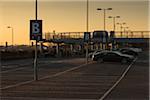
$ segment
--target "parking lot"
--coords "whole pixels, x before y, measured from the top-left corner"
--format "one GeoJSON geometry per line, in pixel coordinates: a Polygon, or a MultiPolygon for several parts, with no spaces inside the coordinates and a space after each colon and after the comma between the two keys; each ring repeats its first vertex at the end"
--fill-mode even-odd
{"type": "Polygon", "coordinates": [[[149,100],[149,63],[148,52],[144,51],[132,62],[127,64],[123,64],[118,62],[107,62],[99,63],[95,61],[91,61],[87,64],[85,64],[85,58],[73,58],[57,59],[59,58],[51,59],[47,58],[43,59],[39,59],[38,70],[38,74],[39,80],[34,82],[33,77],[33,60],[29,59],[22,60],[16,61],[2,62],[1,79],[1,92],[0,96],[2,100],[67,100],[65,99],[72,100],[70,99],[77,100],[116,100],[149,100]]]}

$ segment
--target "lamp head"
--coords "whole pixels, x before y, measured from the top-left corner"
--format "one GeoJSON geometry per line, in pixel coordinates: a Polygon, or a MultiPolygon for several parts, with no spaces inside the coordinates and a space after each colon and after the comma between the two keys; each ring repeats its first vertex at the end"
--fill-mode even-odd
{"type": "Polygon", "coordinates": [[[103,10],[101,8],[97,8],[97,10],[103,10]]]}
{"type": "Polygon", "coordinates": [[[116,18],[120,18],[120,16],[116,16],[116,18]]]}
{"type": "Polygon", "coordinates": [[[107,17],[110,18],[112,18],[112,16],[107,17]]]}
{"type": "Polygon", "coordinates": [[[7,28],[12,28],[9,26],[7,26],[7,28]]]}
{"type": "Polygon", "coordinates": [[[107,10],[112,10],[112,8],[107,8],[107,10]]]}

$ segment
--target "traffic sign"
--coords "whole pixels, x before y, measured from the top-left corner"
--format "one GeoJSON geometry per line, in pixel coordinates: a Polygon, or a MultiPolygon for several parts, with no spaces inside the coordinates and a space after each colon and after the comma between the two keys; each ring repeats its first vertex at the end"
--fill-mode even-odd
{"type": "Polygon", "coordinates": [[[84,32],[84,41],[87,42],[90,40],[91,36],[90,37],[90,32],[84,32]]]}
{"type": "Polygon", "coordinates": [[[42,40],[42,20],[30,20],[30,40],[35,40],[39,41],[42,40]]]}
{"type": "Polygon", "coordinates": [[[93,34],[93,39],[99,39],[102,43],[106,43],[108,39],[108,32],[106,31],[94,31],[93,34]]]}

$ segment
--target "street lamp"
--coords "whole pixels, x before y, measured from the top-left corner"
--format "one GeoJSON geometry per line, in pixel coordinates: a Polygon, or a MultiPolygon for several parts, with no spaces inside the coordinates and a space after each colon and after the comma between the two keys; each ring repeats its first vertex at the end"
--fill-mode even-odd
{"type": "MultiPolygon", "coordinates": [[[[88,29],[89,25],[89,0],[87,0],[87,4],[86,8],[87,12],[86,15],[87,13],[86,18],[87,16],[86,20],[87,24],[86,22],[87,26],[86,24],[87,35],[88,34],[89,28],[88,29]]],[[[86,47],[86,65],[88,62],[88,48],[89,44],[87,40],[86,47]]]]}
{"type": "Polygon", "coordinates": [[[121,36],[122,38],[122,31],[123,25],[127,24],[124,22],[122,23],[117,23],[117,25],[120,25],[120,30],[121,36]]]}
{"type": "MultiPolygon", "coordinates": [[[[125,34],[127,30],[125,30],[130,28],[128,27],[123,27],[124,29],[124,34],[125,34]]],[[[128,32],[127,34],[127,39],[128,37],[128,32]]]]}
{"type": "Polygon", "coordinates": [[[14,34],[13,27],[9,26],[7,26],[7,28],[11,28],[12,30],[12,47],[14,43],[14,34]]]}
{"type": "Polygon", "coordinates": [[[128,37],[132,38],[132,31],[130,30],[129,29],[127,35],[128,33],[128,37]]]}
{"type": "Polygon", "coordinates": [[[101,8],[97,8],[97,10],[103,10],[104,12],[104,32],[105,30],[105,21],[106,11],[108,10],[112,10],[112,8],[103,9],[101,8]]]}
{"type": "Polygon", "coordinates": [[[114,29],[113,29],[115,33],[116,23],[116,18],[120,18],[120,16],[110,16],[107,18],[113,18],[113,23],[114,29]]]}

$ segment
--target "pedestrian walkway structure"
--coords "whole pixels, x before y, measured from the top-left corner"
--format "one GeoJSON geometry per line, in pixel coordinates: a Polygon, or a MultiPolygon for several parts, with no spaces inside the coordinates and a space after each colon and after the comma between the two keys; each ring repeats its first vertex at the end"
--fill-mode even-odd
{"type": "MultiPolygon", "coordinates": [[[[149,35],[150,31],[135,31],[125,32],[121,32],[117,31],[117,33],[116,31],[114,37],[110,37],[110,33],[108,31],[108,41],[104,41],[110,43],[113,41],[117,42],[118,43],[148,43],[149,41],[149,35]]],[[[46,34],[45,32],[45,37],[44,42],[62,43],[71,44],[84,44],[84,32],[63,32],[53,33],[47,32],[46,34]]],[[[90,42],[97,43],[97,42],[99,43],[103,42],[103,40],[98,38],[93,38],[93,32],[91,32],[91,37],[90,42]]]]}

